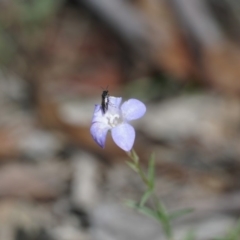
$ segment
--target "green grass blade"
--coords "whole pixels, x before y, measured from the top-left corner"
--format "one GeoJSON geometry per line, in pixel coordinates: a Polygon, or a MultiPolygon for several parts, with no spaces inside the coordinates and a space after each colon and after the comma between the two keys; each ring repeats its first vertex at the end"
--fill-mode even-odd
{"type": "Polygon", "coordinates": [[[190,208],[186,209],[183,209],[175,211],[169,214],[170,221],[171,220],[173,220],[177,218],[181,217],[194,211],[194,209],[190,208]]]}
{"type": "Polygon", "coordinates": [[[152,192],[152,189],[150,189],[146,191],[143,195],[141,199],[139,204],[141,208],[143,206],[144,206],[147,201],[152,194],[153,190],[152,192]]]}
{"type": "Polygon", "coordinates": [[[152,153],[149,160],[148,172],[148,176],[149,186],[150,188],[154,188],[155,180],[155,155],[152,153]]]}
{"type": "Polygon", "coordinates": [[[158,219],[157,213],[153,210],[147,207],[143,206],[138,206],[140,205],[135,202],[136,201],[130,200],[126,200],[125,203],[128,207],[136,209],[138,211],[143,214],[155,219],[155,220],[159,220],[158,219]]]}
{"type": "Polygon", "coordinates": [[[133,171],[138,173],[139,171],[136,165],[135,164],[135,163],[128,161],[126,161],[127,164],[133,171]]]}

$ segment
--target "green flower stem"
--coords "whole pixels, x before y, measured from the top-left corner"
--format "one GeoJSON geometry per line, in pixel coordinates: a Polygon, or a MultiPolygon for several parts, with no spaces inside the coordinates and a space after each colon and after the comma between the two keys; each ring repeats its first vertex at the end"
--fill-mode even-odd
{"type": "Polygon", "coordinates": [[[134,150],[130,150],[132,151],[128,152],[128,156],[130,157],[133,162],[133,164],[135,164],[136,169],[140,176],[143,182],[148,186],[149,186],[149,182],[145,174],[141,168],[139,162],[139,158],[134,150]]]}
{"type": "MultiPolygon", "coordinates": [[[[154,192],[155,187],[154,180],[154,173],[150,174],[152,176],[149,176],[145,174],[141,167],[139,162],[139,158],[135,151],[132,149],[131,151],[127,153],[129,157],[132,161],[127,161],[127,163],[133,171],[137,172],[146,186],[148,190],[147,191],[143,196],[141,202],[140,200],[140,205],[137,209],[141,212],[142,211],[143,213],[143,209],[144,207],[146,213],[145,203],[151,196],[153,201],[152,200],[153,205],[152,209],[149,210],[155,213],[149,215],[155,216],[156,219],[161,222],[163,231],[164,231],[165,235],[168,240],[173,240],[173,235],[170,220],[169,214],[154,192]]],[[[154,164],[152,168],[154,171],[154,164]]]]}

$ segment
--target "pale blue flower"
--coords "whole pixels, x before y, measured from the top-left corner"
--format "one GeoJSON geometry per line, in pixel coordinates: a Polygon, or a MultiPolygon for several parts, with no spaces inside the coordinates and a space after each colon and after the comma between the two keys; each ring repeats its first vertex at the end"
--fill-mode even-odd
{"type": "Polygon", "coordinates": [[[91,128],[90,129],[91,134],[93,138],[100,147],[104,148],[107,134],[110,129],[111,131],[112,137],[114,141],[119,147],[125,151],[130,151],[133,146],[135,138],[135,129],[128,123],[131,121],[140,118],[145,114],[146,110],[146,106],[140,101],[136,99],[130,99],[126,101],[120,106],[122,98],[115,97],[109,96],[109,102],[108,109],[104,115],[102,110],[101,105],[97,104],[94,111],[91,128]]]}

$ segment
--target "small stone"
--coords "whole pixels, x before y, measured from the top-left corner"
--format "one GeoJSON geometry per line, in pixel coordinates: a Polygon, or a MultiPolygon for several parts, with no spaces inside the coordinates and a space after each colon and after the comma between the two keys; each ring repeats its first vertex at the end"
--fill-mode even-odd
{"type": "Polygon", "coordinates": [[[75,205],[88,210],[95,206],[97,202],[98,202],[100,197],[99,188],[99,183],[100,177],[99,175],[100,171],[100,167],[97,161],[93,156],[86,153],[82,153],[74,156],[72,162],[73,170],[72,193],[71,197],[73,202],[75,205]]]}

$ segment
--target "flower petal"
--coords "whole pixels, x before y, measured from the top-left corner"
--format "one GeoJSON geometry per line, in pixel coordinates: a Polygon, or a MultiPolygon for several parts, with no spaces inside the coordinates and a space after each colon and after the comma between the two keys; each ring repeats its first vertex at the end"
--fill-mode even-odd
{"type": "Polygon", "coordinates": [[[127,123],[123,123],[112,129],[112,137],[114,141],[119,147],[125,151],[130,151],[132,148],[134,143],[135,137],[135,131],[133,127],[127,123]]]}
{"type": "Polygon", "coordinates": [[[109,107],[112,107],[119,108],[122,100],[122,97],[117,97],[109,96],[109,107]]]}
{"type": "Polygon", "coordinates": [[[140,118],[144,115],[146,111],[146,107],[145,104],[140,101],[136,99],[129,99],[129,100],[123,103],[121,107],[121,108],[123,115],[124,119],[128,121],[134,120],[140,118]]]}
{"type": "Polygon", "coordinates": [[[95,107],[92,120],[92,124],[96,122],[105,123],[107,126],[107,120],[105,116],[102,111],[101,106],[102,105],[96,104],[95,107]]]}
{"type": "Polygon", "coordinates": [[[100,147],[104,148],[105,146],[106,139],[107,133],[110,128],[104,123],[98,122],[96,122],[92,124],[90,130],[92,136],[95,141],[100,147]]]}

